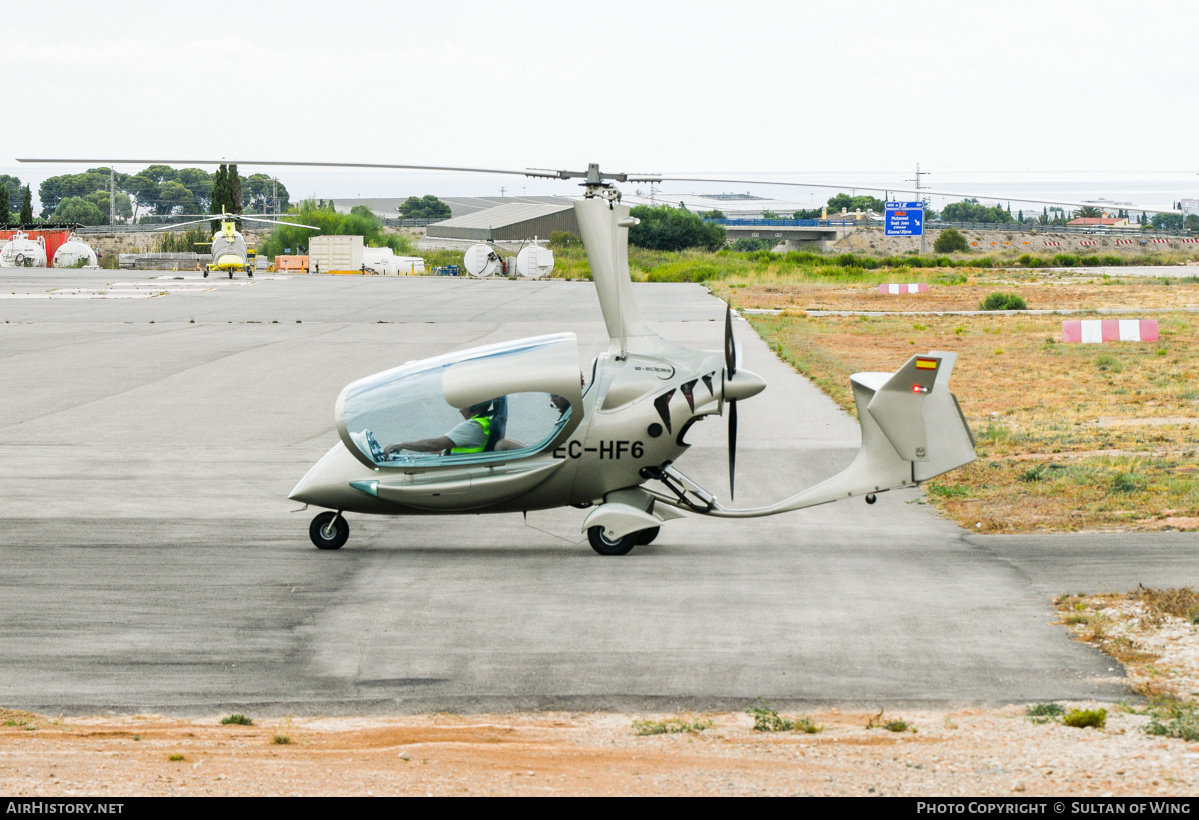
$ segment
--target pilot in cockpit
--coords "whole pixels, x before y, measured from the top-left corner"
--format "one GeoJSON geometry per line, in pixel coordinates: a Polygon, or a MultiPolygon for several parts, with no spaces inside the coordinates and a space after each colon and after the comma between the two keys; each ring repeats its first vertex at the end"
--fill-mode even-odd
{"type": "Polygon", "coordinates": [[[507,403],[506,396],[462,408],[460,412],[464,420],[441,436],[421,440],[405,441],[387,446],[383,452],[389,458],[403,450],[450,455],[521,449],[525,447],[524,443],[504,437],[507,418],[507,403]]]}

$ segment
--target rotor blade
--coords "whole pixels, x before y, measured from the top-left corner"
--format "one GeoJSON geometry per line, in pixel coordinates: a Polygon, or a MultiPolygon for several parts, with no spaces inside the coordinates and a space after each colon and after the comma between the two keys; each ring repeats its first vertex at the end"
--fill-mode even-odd
{"type": "MultiPolygon", "coordinates": [[[[349,168],[392,170],[446,171],[487,174],[515,175],[536,178],[554,178],[559,179],[588,178],[589,171],[577,171],[527,168],[523,170],[403,164],[375,163],[289,161],[271,160],[209,159],[119,159],[18,158],[20,163],[79,164],[113,166],[117,164],[138,165],[160,164],[173,166],[220,165],[244,165],[265,166],[349,168]]],[[[622,182],[661,182],[661,176],[651,174],[599,173],[596,165],[597,179],[610,179],[622,182]]]]}
{"type": "Polygon", "coordinates": [[[724,346],[724,350],[727,378],[731,378],[736,373],[737,358],[732,328],[731,311],[731,306],[726,304],[726,316],[724,346]]]}
{"type": "Polygon", "coordinates": [[[141,165],[154,164],[191,166],[196,165],[251,165],[305,167],[322,167],[457,171],[475,173],[500,174],[530,176],[526,171],[445,166],[367,163],[286,161],[272,160],[216,159],[115,159],[26,158],[16,160],[23,163],[100,164],[108,165],[123,164],[141,165]]]}
{"type": "Polygon", "coordinates": [[[233,222],[241,220],[261,222],[280,225],[300,227],[315,230],[321,230],[319,227],[296,223],[265,219],[237,214],[215,214],[209,217],[182,222],[172,223],[155,229],[155,231],[162,231],[184,226],[214,221],[222,221],[233,222]]]}
{"type": "Polygon", "coordinates": [[[234,218],[232,220],[253,221],[280,225],[300,227],[316,230],[322,230],[318,227],[297,223],[267,219],[255,216],[248,216],[240,214],[229,214],[228,216],[234,218]]]}
{"type": "Polygon", "coordinates": [[[210,218],[197,219],[183,222],[181,222],[166,224],[153,230],[160,231],[168,230],[179,227],[213,221],[214,220],[221,220],[221,215],[215,215],[210,218]]]}
{"type": "MultiPolygon", "coordinates": [[[[681,182],[726,183],[754,185],[767,185],[808,188],[824,188],[845,190],[880,191],[896,193],[909,193],[918,196],[937,196],[999,200],[1008,200],[1024,203],[1063,205],[1074,207],[1102,207],[1104,203],[1031,198],[1015,195],[998,195],[991,193],[969,193],[940,191],[927,188],[909,189],[889,185],[880,186],[858,183],[794,182],[765,179],[744,179],[687,177],[662,175],[659,180],[681,182]]],[[[1170,214],[1182,214],[1181,210],[1157,208],[1120,206],[1127,211],[1148,212],[1170,214]]]]}
{"type": "Polygon", "coordinates": [[[736,453],[737,423],[737,401],[733,400],[729,402],[729,465],[730,487],[730,502],[734,497],[734,486],[736,453]]]}

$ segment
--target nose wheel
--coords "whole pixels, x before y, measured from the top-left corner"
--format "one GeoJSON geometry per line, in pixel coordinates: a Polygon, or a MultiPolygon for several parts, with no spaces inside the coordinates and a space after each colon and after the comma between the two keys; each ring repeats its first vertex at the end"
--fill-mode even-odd
{"type": "Polygon", "coordinates": [[[347,542],[349,534],[349,524],[339,512],[327,511],[316,516],[311,522],[309,532],[311,540],[318,549],[325,550],[338,550],[347,542]]]}

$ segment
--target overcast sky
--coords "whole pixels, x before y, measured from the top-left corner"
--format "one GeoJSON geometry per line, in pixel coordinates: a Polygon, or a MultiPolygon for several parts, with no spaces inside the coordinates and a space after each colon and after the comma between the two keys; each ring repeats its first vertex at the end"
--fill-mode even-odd
{"type": "MultiPolygon", "coordinates": [[[[507,168],[584,166],[593,160],[610,170],[689,173],[774,172],[837,181],[839,172],[901,180],[919,163],[943,187],[984,172],[1011,182],[1072,172],[1084,179],[1148,174],[1182,181],[1197,180],[1195,35],[1199,2],[1167,0],[1150,3],[1063,0],[960,2],[631,2],[312,2],[176,3],[165,0],[116,4],[67,1],[9,24],[3,53],[8,89],[0,170],[31,182],[73,168],[18,165],[14,157],[247,158],[461,165],[507,168]]],[[[362,176],[328,176],[329,195],[385,194],[362,176]]],[[[320,177],[279,170],[295,196],[324,185],[320,177]]]]}

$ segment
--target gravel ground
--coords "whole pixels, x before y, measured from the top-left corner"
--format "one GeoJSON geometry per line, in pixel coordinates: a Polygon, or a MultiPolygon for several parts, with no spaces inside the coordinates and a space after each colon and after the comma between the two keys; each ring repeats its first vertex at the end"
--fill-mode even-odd
{"type": "MultiPolygon", "coordinates": [[[[1054,716],[1035,721],[1027,713],[1032,704],[1014,704],[1000,709],[946,709],[867,712],[829,709],[809,715],[821,731],[756,731],[749,713],[678,715],[579,713],[290,718],[254,721],[252,726],[220,724],[221,716],[180,719],[149,715],[65,719],[0,709],[0,793],[13,797],[360,795],[844,795],[1033,797],[1038,796],[1192,796],[1199,793],[1199,733],[1186,740],[1144,731],[1164,714],[1141,701],[1124,704],[1061,703],[1052,710],[1107,710],[1102,728],[1072,728],[1054,716]],[[695,731],[639,736],[641,721],[666,727],[690,723],[695,731]]],[[[1187,619],[1152,615],[1139,603],[1115,595],[1058,601],[1075,634],[1121,654],[1139,690],[1192,702],[1199,689],[1199,629],[1187,619]]]]}

